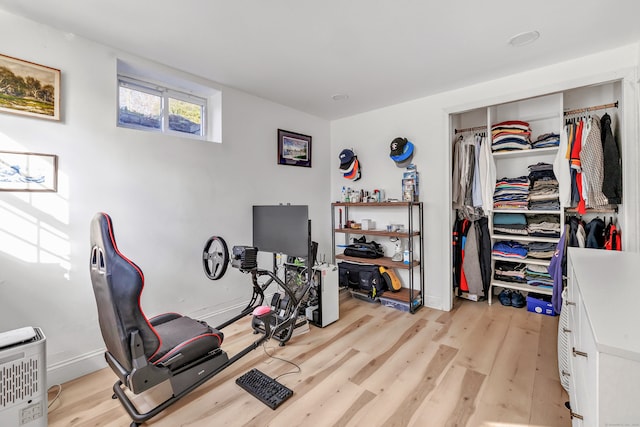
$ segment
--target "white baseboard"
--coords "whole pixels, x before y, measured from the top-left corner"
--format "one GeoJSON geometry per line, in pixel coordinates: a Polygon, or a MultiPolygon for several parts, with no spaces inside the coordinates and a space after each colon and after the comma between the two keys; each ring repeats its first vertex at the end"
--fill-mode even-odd
{"type": "Polygon", "coordinates": [[[451,309],[449,308],[443,307],[443,301],[441,297],[437,297],[427,296],[423,304],[427,307],[439,310],[449,311],[451,309]]]}
{"type": "Polygon", "coordinates": [[[104,368],[108,366],[104,357],[105,349],[99,349],[47,366],[47,387],[57,384],[61,384],[104,368]]]}
{"type": "MultiPolygon", "coordinates": [[[[91,373],[104,368],[108,366],[104,357],[105,349],[97,349],[47,366],[47,381],[48,387],[57,384],[61,384],[91,373]]],[[[213,327],[220,324],[238,314],[248,305],[246,301],[214,312],[211,312],[197,317],[198,320],[203,320],[213,327]]],[[[265,301],[270,301],[270,293],[265,296],[265,301]]],[[[252,333],[249,329],[246,333],[252,333]]],[[[114,377],[114,383],[116,378],[114,377]]]]}

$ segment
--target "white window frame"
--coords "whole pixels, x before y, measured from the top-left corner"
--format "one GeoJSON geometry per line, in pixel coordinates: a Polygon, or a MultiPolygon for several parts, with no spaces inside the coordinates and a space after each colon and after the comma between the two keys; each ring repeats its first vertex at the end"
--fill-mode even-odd
{"type": "Polygon", "coordinates": [[[207,140],[208,132],[208,125],[207,121],[208,109],[208,102],[207,98],[194,95],[151,82],[142,80],[119,74],[118,77],[118,98],[116,107],[118,120],[117,123],[118,127],[133,129],[197,139],[202,140],[207,140]],[[132,124],[126,124],[120,123],[120,88],[123,87],[152,95],[159,96],[161,100],[161,125],[160,129],[156,129],[132,124]],[[192,134],[169,129],[169,98],[187,102],[201,106],[201,115],[200,134],[192,134]]]}

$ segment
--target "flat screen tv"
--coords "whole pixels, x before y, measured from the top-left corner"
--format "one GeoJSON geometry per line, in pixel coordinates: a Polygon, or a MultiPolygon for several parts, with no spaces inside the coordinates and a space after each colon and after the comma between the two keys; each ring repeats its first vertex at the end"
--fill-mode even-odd
{"type": "Polygon", "coordinates": [[[257,247],[259,251],[284,254],[296,257],[308,257],[310,233],[309,227],[308,206],[304,205],[253,205],[253,246],[257,247]]]}

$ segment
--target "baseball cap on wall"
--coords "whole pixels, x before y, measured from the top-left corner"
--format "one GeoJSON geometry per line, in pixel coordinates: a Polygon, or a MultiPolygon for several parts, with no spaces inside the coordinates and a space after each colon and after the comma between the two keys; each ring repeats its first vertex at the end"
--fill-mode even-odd
{"type": "Polygon", "coordinates": [[[350,171],[343,174],[344,178],[352,180],[358,175],[360,167],[358,159],[356,157],[353,162],[353,166],[350,171]]]}
{"type": "Polygon", "coordinates": [[[396,138],[391,142],[390,147],[390,155],[391,159],[395,162],[397,167],[404,168],[408,166],[411,162],[415,149],[414,144],[405,138],[396,138]]]}
{"type": "Polygon", "coordinates": [[[347,169],[351,168],[354,160],[355,159],[355,155],[353,151],[349,149],[343,149],[339,155],[340,163],[340,169],[346,170],[347,169]]]}
{"type": "Polygon", "coordinates": [[[401,137],[397,137],[391,142],[390,147],[390,156],[397,156],[402,154],[405,146],[407,144],[408,140],[405,138],[401,137]]]}

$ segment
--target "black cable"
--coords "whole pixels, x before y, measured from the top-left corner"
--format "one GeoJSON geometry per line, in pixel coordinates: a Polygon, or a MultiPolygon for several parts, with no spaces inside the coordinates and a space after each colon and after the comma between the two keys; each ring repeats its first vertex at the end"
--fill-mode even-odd
{"type": "Polygon", "coordinates": [[[274,380],[277,380],[282,377],[286,375],[301,373],[301,367],[295,363],[289,360],[281,358],[267,352],[266,343],[265,341],[263,344],[263,349],[265,353],[268,357],[282,361],[292,365],[298,370],[294,371],[290,371],[282,374],[274,378],[274,380]]]}

